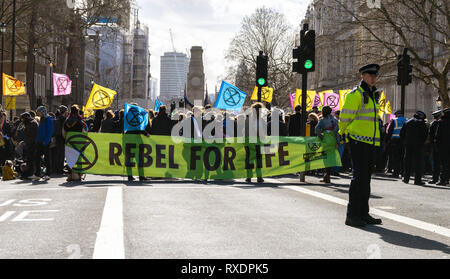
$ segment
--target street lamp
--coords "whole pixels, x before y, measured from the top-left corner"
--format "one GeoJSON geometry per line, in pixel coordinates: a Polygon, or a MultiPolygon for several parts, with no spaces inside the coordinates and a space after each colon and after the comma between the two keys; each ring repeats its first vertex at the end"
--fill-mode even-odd
{"type": "Polygon", "coordinates": [[[53,70],[54,64],[53,59],[51,56],[49,59],[50,75],[49,80],[50,84],[49,88],[49,93],[47,97],[48,99],[48,108],[51,109],[52,105],[53,87],[53,70]]]}
{"type": "MultiPolygon", "coordinates": [[[[80,69],[76,68],[74,74],[75,80],[76,78],[75,85],[75,96],[76,94],[77,98],[79,98],[78,85],[78,81],[80,74],[79,70],[80,69]]],[[[81,103],[83,103],[83,94],[81,97],[81,103]]]]}
{"type": "MultiPolygon", "coordinates": [[[[32,84],[31,82],[32,90],[32,101],[34,101],[36,97],[35,81],[36,65],[36,56],[38,52],[38,49],[36,45],[35,45],[32,50],[33,58],[33,73],[31,77],[32,84]]],[[[29,104],[32,106],[35,104],[29,104]]]]}
{"type": "Polygon", "coordinates": [[[439,95],[436,101],[436,102],[438,109],[441,109],[442,107],[442,100],[440,96],[439,95]]]}
{"type": "MultiPolygon", "coordinates": [[[[1,74],[3,74],[3,70],[4,52],[4,34],[6,33],[6,29],[7,25],[5,23],[1,22],[0,23],[1,43],[1,67],[1,74]]],[[[3,97],[3,82],[1,82],[1,91],[2,93],[0,97],[0,105],[4,102],[2,101],[3,97]]]]}

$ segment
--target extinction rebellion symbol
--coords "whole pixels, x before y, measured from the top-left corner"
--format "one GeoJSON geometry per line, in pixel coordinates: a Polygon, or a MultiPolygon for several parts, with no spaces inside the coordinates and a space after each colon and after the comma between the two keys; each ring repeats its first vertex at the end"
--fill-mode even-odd
{"type": "Polygon", "coordinates": [[[236,89],[232,88],[227,88],[224,93],[223,99],[226,104],[231,107],[236,106],[241,102],[241,96],[239,92],[236,89]]]}
{"type": "Polygon", "coordinates": [[[335,95],[331,95],[329,96],[328,96],[326,100],[326,104],[333,109],[337,108],[339,104],[338,101],[339,101],[337,97],[335,95]]]}
{"type": "Polygon", "coordinates": [[[129,125],[133,127],[138,127],[144,122],[145,118],[145,112],[138,112],[140,111],[136,108],[132,107],[133,108],[130,108],[127,114],[126,119],[129,125]]]}
{"type": "Polygon", "coordinates": [[[267,100],[269,99],[270,95],[270,90],[268,88],[264,87],[261,91],[262,99],[267,100]]]}
{"type": "Polygon", "coordinates": [[[315,152],[319,150],[321,147],[321,143],[308,143],[308,147],[311,151],[315,152]]]}
{"type": "Polygon", "coordinates": [[[94,93],[93,98],[93,102],[94,106],[99,108],[102,107],[108,106],[111,104],[111,100],[109,94],[104,91],[100,89],[99,89],[94,93]]]}
{"type": "Polygon", "coordinates": [[[68,86],[68,82],[67,78],[63,77],[58,77],[56,81],[57,89],[59,93],[64,93],[66,90],[68,86]]]}
{"type": "Polygon", "coordinates": [[[74,149],[80,153],[80,158],[77,163],[73,170],[82,172],[91,169],[95,165],[98,160],[98,150],[96,145],[93,140],[86,136],[82,135],[74,135],[67,140],[68,145],[69,145],[74,149]],[[88,150],[94,151],[94,158],[89,158],[84,154],[88,150]]]}
{"type": "Polygon", "coordinates": [[[18,92],[21,88],[21,82],[17,80],[13,80],[8,78],[7,81],[6,85],[9,91],[14,92],[12,93],[18,92]]]}

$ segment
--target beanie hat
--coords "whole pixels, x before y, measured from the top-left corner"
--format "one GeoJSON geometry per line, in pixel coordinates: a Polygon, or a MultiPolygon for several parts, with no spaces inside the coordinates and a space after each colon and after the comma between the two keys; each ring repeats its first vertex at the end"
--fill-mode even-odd
{"type": "Polygon", "coordinates": [[[42,113],[45,118],[46,118],[48,117],[46,108],[43,106],[41,106],[37,108],[37,112],[38,112],[42,113]]]}

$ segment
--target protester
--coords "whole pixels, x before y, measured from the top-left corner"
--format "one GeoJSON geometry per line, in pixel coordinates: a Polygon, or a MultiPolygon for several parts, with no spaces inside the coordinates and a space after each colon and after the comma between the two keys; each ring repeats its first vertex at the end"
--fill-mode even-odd
{"type": "Polygon", "coordinates": [[[0,165],[3,165],[5,161],[9,159],[13,159],[12,145],[11,141],[12,135],[12,128],[7,118],[7,114],[5,112],[1,111],[0,112],[0,165]]]}
{"type": "Polygon", "coordinates": [[[295,108],[295,114],[293,114],[290,118],[288,128],[288,135],[291,137],[300,137],[301,135],[301,127],[302,117],[301,113],[302,109],[300,105],[297,105],[295,108]]]}
{"type": "Polygon", "coordinates": [[[415,185],[422,185],[426,184],[422,180],[423,173],[424,153],[424,146],[428,136],[428,129],[425,123],[426,116],[424,112],[418,111],[414,116],[414,118],[405,123],[401,129],[400,136],[405,146],[404,169],[403,183],[409,184],[410,176],[414,165],[415,179],[415,185]]]}
{"type": "MultiPolygon", "coordinates": [[[[333,133],[334,136],[336,140],[336,148],[338,148],[338,144],[340,141],[340,137],[338,131],[339,131],[338,120],[331,115],[332,111],[331,107],[327,106],[325,106],[322,110],[322,118],[318,123],[315,128],[315,134],[319,136],[322,140],[324,133],[333,133]]],[[[327,183],[331,183],[331,168],[327,168],[326,167],[324,176],[321,182],[327,183]]]]}
{"type": "Polygon", "coordinates": [[[316,137],[315,128],[319,121],[319,116],[315,113],[311,113],[308,115],[307,124],[307,129],[306,136],[311,137],[316,137]]]}
{"type": "MultiPolygon", "coordinates": [[[[262,115],[263,107],[264,109],[264,103],[254,103],[251,107],[250,115],[247,115],[245,122],[245,136],[248,142],[248,137],[252,137],[265,138],[266,136],[265,131],[267,130],[266,127],[267,125],[262,115]],[[251,120],[255,120],[254,124],[251,120]]],[[[257,183],[263,183],[264,179],[260,175],[257,178],[257,183]]],[[[251,178],[247,178],[246,181],[247,183],[251,183],[251,178]]]]}
{"type": "Polygon", "coordinates": [[[53,158],[53,170],[55,174],[60,175],[64,175],[65,147],[65,140],[63,136],[64,124],[68,114],[68,109],[65,105],[61,105],[58,110],[60,112],[56,116],[54,123],[55,130],[54,134],[56,142],[55,156],[51,158],[53,158]]]}
{"type": "Polygon", "coordinates": [[[268,136],[277,136],[286,137],[287,135],[287,129],[286,124],[285,124],[283,115],[281,110],[277,109],[272,112],[273,115],[278,115],[278,119],[272,119],[268,122],[267,126],[268,132],[268,136]],[[272,127],[273,121],[277,121],[279,130],[278,129],[278,134],[272,134],[272,127]]]}
{"type": "Polygon", "coordinates": [[[169,116],[168,116],[165,105],[163,105],[159,108],[159,112],[158,112],[156,117],[152,120],[152,125],[150,131],[151,135],[170,136],[173,125],[173,123],[169,116]]]}
{"type": "Polygon", "coordinates": [[[37,180],[41,179],[41,166],[42,156],[44,156],[44,162],[45,170],[43,178],[45,181],[50,180],[51,170],[50,145],[52,140],[54,129],[53,119],[47,112],[46,107],[42,106],[37,109],[37,115],[39,118],[39,125],[36,143],[35,158],[34,156],[35,163],[34,176],[31,177],[32,180],[37,180]]]}
{"type": "MultiPolygon", "coordinates": [[[[70,132],[76,132],[80,133],[87,129],[87,124],[83,121],[81,116],[79,112],[79,108],[78,105],[72,105],[70,113],[64,124],[64,133],[66,134],[70,132]]],[[[70,169],[67,181],[81,181],[81,176],[80,174],[75,172],[70,169]]]]}
{"type": "MultiPolygon", "coordinates": [[[[103,110],[96,110],[92,126],[93,127],[89,127],[89,131],[92,132],[99,132],[102,124],[103,119],[104,121],[104,117],[105,111],[103,110]]],[[[84,114],[79,113],[82,115],[84,114]]]]}
{"type": "Polygon", "coordinates": [[[114,114],[112,110],[108,110],[105,114],[104,120],[101,122],[101,126],[99,132],[102,133],[114,133],[115,129],[114,128],[114,124],[113,117],[114,119],[114,114]]]}
{"type": "Polygon", "coordinates": [[[18,129],[17,134],[17,138],[19,142],[24,142],[25,146],[24,151],[24,155],[23,155],[26,167],[22,174],[22,179],[27,180],[33,174],[35,153],[37,137],[39,125],[37,121],[33,118],[32,118],[30,113],[26,112],[21,115],[21,124],[18,129]]]}

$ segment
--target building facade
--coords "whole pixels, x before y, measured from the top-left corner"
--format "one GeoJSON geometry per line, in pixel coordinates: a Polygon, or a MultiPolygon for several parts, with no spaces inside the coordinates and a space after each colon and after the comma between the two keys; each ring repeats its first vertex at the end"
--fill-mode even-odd
{"type": "Polygon", "coordinates": [[[183,98],[185,88],[187,81],[189,66],[189,59],[186,54],[182,53],[172,52],[167,52],[161,57],[160,84],[160,100],[166,102],[176,99],[183,98]]]}
{"type": "MultiPolygon", "coordinates": [[[[355,13],[360,15],[365,12],[369,12],[365,3],[355,0],[345,1],[347,11],[334,0],[313,0],[309,6],[305,18],[301,24],[301,28],[306,22],[309,26],[309,30],[316,30],[316,71],[308,75],[308,89],[319,91],[353,89],[360,81],[358,70],[361,66],[371,63],[376,63],[381,65],[380,75],[377,87],[385,91],[387,100],[390,101],[393,111],[401,109],[401,88],[397,84],[397,60],[388,60],[366,56],[364,49],[368,49],[367,43],[370,36],[369,32],[355,21],[348,11],[351,10],[355,13]]],[[[417,110],[421,110],[429,115],[437,109],[436,100],[439,94],[434,87],[426,85],[421,79],[413,79],[413,83],[407,86],[405,102],[406,114],[410,118],[417,110]]],[[[444,57],[449,54],[440,53],[444,57]]],[[[387,32],[381,36],[388,36],[387,32]]],[[[401,53],[401,47],[397,51],[401,53]]],[[[380,57],[385,53],[380,53],[380,57]]]]}

